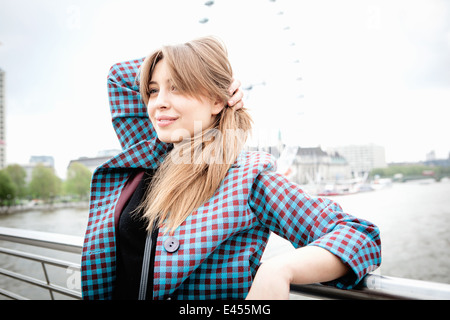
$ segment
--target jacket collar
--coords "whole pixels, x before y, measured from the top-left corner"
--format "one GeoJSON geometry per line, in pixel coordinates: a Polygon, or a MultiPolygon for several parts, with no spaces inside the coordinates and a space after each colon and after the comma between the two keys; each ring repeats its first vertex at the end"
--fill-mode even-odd
{"type": "MultiPolygon", "coordinates": [[[[156,138],[149,140],[145,140],[138,143],[123,151],[102,164],[97,170],[120,169],[128,168],[139,169],[157,169],[164,159],[164,156],[173,149],[173,144],[165,143],[156,138]]],[[[245,151],[242,151],[238,156],[231,168],[236,168],[242,166],[245,162],[245,151]]]]}
{"type": "Polygon", "coordinates": [[[173,145],[162,142],[156,138],[149,140],[145,140],[138,143],[123,151],[110,159],[101,165],[97,170],[103,170],[123,168],[146,169],[157,169],[160,164],[161,164],[165,154],[173,148],[173,145]]]}

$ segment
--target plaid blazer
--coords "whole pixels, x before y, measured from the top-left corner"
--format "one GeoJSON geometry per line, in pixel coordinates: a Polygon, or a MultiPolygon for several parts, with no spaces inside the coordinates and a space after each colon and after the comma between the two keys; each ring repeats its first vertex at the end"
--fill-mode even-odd
{"type": "MultiPolygon", "coordinates": [[[[319,246],[328,250],[340,258],[353,272],[330,283],[340,288],[352,288],[368,273],[381,264],[381,248],[378,228],[369,222],[344,213],[339,205],[328,199],[311,197],[283,176],[275,172],[275,161],[271,155],[260,152],[242,152],[212,198],[190,215],[172,236],[179,240],[179,249],[172,253],[165,251],[163,244],[168,236],[160,232],[158,236],[155,255],[153,299],[244,299],[250,288],[270,233],[275,233],[290,241],[296,248],[308,245],[319,246]]],[[[84,299],[111,299],[115,280],[116,257],[115,236],[115,213],[117,204],[126,183],[135,172],[157,167],[170,146],[161,142],[156,137],[145,106],[141,101],[138,88],[135,82],[136,73],[143,59],[116,64],[111,68],[108,79],[108,86],[113,125],[124,151],[97,168],[92,179],[89,217],[82,255],[82,291],[84,299]]]]}

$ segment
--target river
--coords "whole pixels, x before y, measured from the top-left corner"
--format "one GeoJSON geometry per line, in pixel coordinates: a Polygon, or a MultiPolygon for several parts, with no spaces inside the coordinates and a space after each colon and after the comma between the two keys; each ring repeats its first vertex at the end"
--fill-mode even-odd
{"type": "Polygon", "coordinates": [[[450,182],[437,183],[433,182],[427,183],[422,181],[399,184],[394,184],[391,188],[337,199],[343,208],[350,213],[373,222],[380,228],[382,245],[382,265],[380,269],[380,274],[385,275],[439,282],[450,283],[450,182]]]}
{"type": "MultiPolygon", "coordinates": [[[[382,275],[446,283],[450,284],[450,182],[416,181],[407,183],[395,183],[390,187],[376,191],[355,194],[336,197],[329,197],[339,203],[345,212],[372,222],[380,228],[382,245],[382,266],[375,272],[382,275]]],[[[273,244],[268,247],[274,255],[279,246],[283,245],[286,251],[291,244],[285,244],[283,239],[274,239],[273,244]]]]}
{"type": "MultiPolygon", "coordinates": [[[[375,223],[380,229],[382,242],[382,266],[375,272],[383,275],[446,283],[450,284],[450,182],[423,182],[396,183],[389,187],[381,190],[336,197],[330,197],[337,201],[346,212],[375,223]]],[[[65,208],[51,211],[31,211],[6,215],[0,215],[0,226],[6,227],[27,229],[83,236],[87,220],[87,210],[65,208]]],[[[264,258],[272,256],[279,252],[292,249],[291,245],[280,238],[273,236],[269,242],[264,258]]]]}

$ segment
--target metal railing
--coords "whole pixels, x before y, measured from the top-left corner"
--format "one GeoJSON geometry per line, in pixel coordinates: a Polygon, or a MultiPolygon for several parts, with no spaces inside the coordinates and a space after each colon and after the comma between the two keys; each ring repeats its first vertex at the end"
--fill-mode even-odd
{"type": "MultiPolygon", "coordinates": [[[[0,254],[16,257],[18,258],[36,262],[41,265],[44,278],[44,280],[0,267],[0,275],[8,277],[31,285],[35,287],[39,287],[47,290],[52,300],[56,299],[54,293],[58,293],[71,298],[81,299],[81,292],[70,288],[65,287],[52,283],[48,266],[53,266],[67,270],[76,277],[79,277],[80,271],[80,264],[31,253],[10,248],[0,247],[0,254]]],[[[83,239],[80,237],[51,233],[19,229],[0,227],[0,240],[26,245],[55,250],[60,252],[73,253],[81,256],[83,239]]],[[[17,300],[27,300],[28,298],[0,287],[0,294],[9,298],[17,300]]],[[[76,278],[75,282],[79,282],[76,278]]]]}
{"type": "Polygon", "coordinates": [[[450,300],[450,285],[441,283],[393,277],[384,276],[373,274],[368,274],[355,289],[349,290],[344,290],[333,287],[318,284],[304,285],[291,285],[291,293],[309,296],[322,299],[342,299],[365,300],[450,300]]]}
{"type": "MultiPolygon", "coordinates": [[[[343,290],[328,286],[318,284],[304,285],[291,285],[291,294],[324,299],[353,299],[357,300],[376,299],[437,299],[450,300],[450,285],[439,283],[383,276],[369,273],[354,290],[343,290]]],[[[0,248],[0,254],[4,254],[38,262],[42,265],[45,281],[0,268],[0,275],[16,279],[45,289],[49,291],[51,299],[55,299],[54,292],[77,299],[81,299],[81,293],[75,290],[52,284],[49,277],[47,265],[51,265],[72,270],[76,276],[80,276],[80,264],[25,252],[14,249],[0,248]]],[[[50,233],[0,227],[0,240],[45,248],[69,253],[81,254],[83,238],[79,237],[50,233]]],[[[27,299],[27,298],[4,289],[0,287],[0,294],[13,299],[27,299]]]]}

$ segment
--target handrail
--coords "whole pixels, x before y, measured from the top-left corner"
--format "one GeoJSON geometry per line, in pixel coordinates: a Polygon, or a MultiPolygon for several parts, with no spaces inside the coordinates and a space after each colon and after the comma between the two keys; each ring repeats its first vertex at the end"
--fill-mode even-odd
{"type": "Polygon", "coordinates": [[[83,239],[80,237],[62,234],[52,233],[30,230],[11,228],[0,227],[0,240],[4,240],[12,242],[35,246],[57,250],[67,252],[81,254],[83,239]]]}
{"type": "MultiPolygon", "coordinates": [[[[73,288],[67,288],[51,283],[48,273],[47,265],[52,265],[57,267],[64,268],[74,276],[79,278],[80,264],[61,260],[14,249],[0,248],[0,254],[4,254],[41,263],[45,281],[5,269],[0,267],[0,275],[1,275],[27,283],[37,287],[43,288],[48,290],[52,300],[55,300],[54,292],[76,299],[81,299],[81,293],[73,288]]],[[[81,255],[83,240],[81,237],[37,231],[11,228],[0,227],[0,240],[33,246],[81,255]]],[[[0,287],[0,294],[15,300],[26,300],[27,298],[0,287]]]]}
{"type": "Polygon", "coordinates": [[[318,284],[302,285],[291,285],[291,293],[296,293],[315,297],[333,299],[377,300],[450,300],[450,285],[441,283],[393,277],[384,276],[373,274],[368,274],[355,289],[349,290],[343,290],[333,287],[318,284]]]}
{"type": "MultiPolygon", "coordinates": [[[[357,300],[374,299],[437,299],[450,300],[450,285],[432,282],[369,274],[360,283],[354,290],[343,290],[319,284],[299,285],[291,285],[291,294],[296,294],[329,299],[353,299],[357,300]]],[[[80,237],[36,231],[0,227],[0,240],[47,248],[72,253],[81,254],[83,239],[80,237]]],[[[71,269],[78,272],[81,265],[51,258],[4,248],[0,248],[0,253],[12,255],[41,262],[46,273],[45,264],[50,264],[71,269]]],[[[53,299],[52,291],[58,292],[76,298],[81,298],[81,293],[51,284],[46,276],[47,282],[27,277],[4,269],[0,269],[0,274],[15,278],[48,289],[53,299]]],[[[14,299],[27,299],[25,298],[0,288],[0,295],[5,295],[14,299]]]]}

